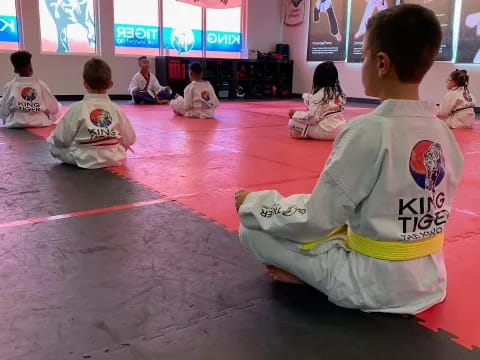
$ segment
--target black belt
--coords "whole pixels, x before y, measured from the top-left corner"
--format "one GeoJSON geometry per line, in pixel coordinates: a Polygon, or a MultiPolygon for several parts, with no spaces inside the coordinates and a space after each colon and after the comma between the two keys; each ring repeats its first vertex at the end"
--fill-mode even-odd
{"type": "Polygon", "coordinates": [[[452,115],[458,112],[469,109],[474,109],[475,106],[471,105],[472,106],[468,106],[454,110],[451,113],[452,115]]]}

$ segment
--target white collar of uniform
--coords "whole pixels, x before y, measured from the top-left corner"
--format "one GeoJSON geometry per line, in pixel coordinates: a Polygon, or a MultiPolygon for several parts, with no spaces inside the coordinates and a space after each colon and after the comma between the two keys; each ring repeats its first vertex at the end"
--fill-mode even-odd
{"type": "Polygon", "coordinates": [[[21,82],[30,83],[37,80],[37,78],[33,77],[24,77],[16,76],[15,79],[17,82],[21,82]]]}
{"type": "Polygon", "coordinates": [[[84,100],[91,101],[96,101],[101,100],[106,101],[104,100],[110,101],[109,95],[107,94],[85,94],[84,96],[84,100]]]}
{"type": "Polygon", "coordinates": [[[374,110],[372,114],[387,117],[407,116],[414,117],[435,117],[437,112],[437,107],[432,103],[428,101],[416,100],[405,100],[389,99],[384,101],[374,110]]]}
{"type": "MultiPolygon", "coordinates": [[[[139,72],[138,70],[137,75],[143,76],[143,75],[140,70],[139,72]]],[[[149,72],[150,76],[154,75],[150,70],[149,72]]]]}

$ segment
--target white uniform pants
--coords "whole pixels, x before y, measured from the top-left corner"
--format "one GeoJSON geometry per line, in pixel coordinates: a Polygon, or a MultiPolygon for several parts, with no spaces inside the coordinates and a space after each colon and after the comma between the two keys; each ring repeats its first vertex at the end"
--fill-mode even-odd
{"type": "Polygon", "coordinates": [[[186,114],[186,110],[184,104],[184,98],[181,96],[180,96],[170,101],[170,105],[174,113],[184,116],[186,114]]]}
{"type": "Polygon", "coordinates": [[[445,120],[449,127],[453,129],[458,128],[472,128],[475,118],[475,114],[473,110],[474,109],[465,109],[467,110],[463,110],[456,112],[457,113],[451,115],[445,120]]]}
{"type": "Polygon", "coordinates": [[[348,255],[350,251],[345,244],[345,237],[341,235],[333,237],[325,242],[314,251],[304,251],[299,248],[300,244],[286,240],[274,238],[264,232],[249,229],[241,226],[239,231],[240,235],[240,241],[245,250],[253,255],[258,262],[275,266],[292,274],[301,279],[316,289],[329,296],[329,300],[344,307],[357,308],[362,304],[343,298],[340,294],[345,291],[346,285],[350,288],[352,284],[343,284],[336,279],[345,269],[348,255]]]}
{"type": "Polygon", "coordinates": [[[70,148],[60,148],[55,146],[49,143],[49,147],[51,155],[55,158],[65,163],[72,165],[77,165],[72,154],[70,150],[70,148]]]}
{"type": "Polygon", "coordinates": [[[180,96],[170,102],[170,105],[174,113],[187,117],[202,118],[214,118],[214,109],[186,109],[185,106],[183,97],[180,96]]]}
{"type": "Polygon", "coordinates": [[[307,125],[293,119],[290,119],[288,124],[289,128],[298,132],[302,134],[301,138],[310,138],[318,140],[334,140],[340,131],[330,132],[326,131],[318,125],[307,125]]]}
{"type": "Polygon", "coordinates": [[[292,274],[328,296],[330,301],[342,307],[358,309],[370,312],[382,312],[408,314],[414,314],[424,310],[445,299],[446,275],[442,252],[418,259],[406,261],[390,261],[371,258],[353,251],[346,246],[346,240],[343,234],[334,235],[311,250],[300,250],[300,244],[285,239],[275,238],[264,232],[250,229],[241,226],[239,230],[240,241],[245,250],[253,255],[258,262],[275,266],[292,274]]]}

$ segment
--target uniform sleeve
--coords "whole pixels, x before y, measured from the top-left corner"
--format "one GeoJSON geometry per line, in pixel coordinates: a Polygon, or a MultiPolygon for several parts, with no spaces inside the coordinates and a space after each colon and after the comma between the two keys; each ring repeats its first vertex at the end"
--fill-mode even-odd
{"type": "Polygon", "coordinates": [[[47,109],[50,114],[57,114],[59,111],[59,104],[57,100],[52,93],[47,84],[41,81],[40,82],[40,86],[41,86],[44,99],[47,109]]]}
{"type": "Polygon", "coordinates": [[[212,85],[210,83],[209,85],[210,91],[212,95],[211,96],[211,100],[214,108],[216,108],[219,104],[220,102],[218,98],[212,85]]]}
{"type": "Polygon", "coordinates": [[[450,92],[446,94],[439,107],[437,117],[441,119],[447,119],[452,111],[455,105],[457,99],[454,92],[450,92]]]}
{"type": "Polygon", "coordinates": [[[128,88],[128,92],[132,95],[133,91],[137,88],[139,87],[138,81],[137,78],[137,74],[135,74],[132,79],[130,83],[128,88]]]}
{"type": "Polygon", "coordinates": [[[193,105],[193,88],[192,84],[191,84],[187,86],[184,91],[184,101],[183,105],[186,111],[192,109],[193,105]]]}
{"type": "Polygon", "coordinates": [[[340,226],[346,224],[351,217],[357,205],[367,197],[377,180],[380,169],[382,155],[380,149],[381,137],[378,133],[368,136],[368,132],[358,131],[354,126],[348,125],[337,138],[333,151],[314,189],[312,194],[301,194],[284,197],[276,191],[262,191],[249,194],[239,211],[240,220],[245,227],[264,231],[275,237],[287,239],[301,243],[306,243],[318,240],[340,226]]]}
{"type": "MultiPolygon", "coordinates": [[[[308,98],[308,111],[296,111],[291,118],[301,123],[308,124],[312,123],[309,119],[313,118],[319,107],[322,106],[323,93],[322,89],[314,95],[303,97],[306,102],[308,98]]],[[[309,95],[308,93],[303,95],[309,95]]]]}
{"type": "Polygon", "coordinates": [[[312,96],[313,98],[313,95],[309,93],[304,93],[303,95],[302,93],[302,98],[304,102],[304,104],[308,109],[312,96]]]}
{"type": "Polygon", "coordinates": [[[150,83],[153,90],[157,95],[160,91],[166,90],[165,89],[165,87],[161,86],[157,78],[154,74],[151,74],[150,83]]]}
{"type": "Polygon", "coordinates": [[[120,143],[127,149],[133,145],[135,143],[136,139],[136,135],[134,130],[129,120],[125,114],[121,109],[117,108],[117,114],[118,114],[121,126],[120,132],[121,136],[120,143]]]}
{"type": "Polygon", "coordinates": [[[15,100],[14,96],[12,96],[10,87],[6,86],[3,91],[3,95],[0,101],[0,117],[5,120],[8,116],[13,110],[13,104],[15,100]]]}
{"type": "Polygon", "coordinates": [[[79,113],[75,106],[71,106],[67,112],[61,119],[57,125],[56,129],[53,131],[47,141],[49,143],[54,145],[58,147],[69,147],[73,142],[78,131],[79,113]]]}
{"type": "Polygon", "coordinates": [[[184,107],[184,98],[181,96],[176,97],[178,98],[173,99],[170,101],[170,105],[177,107],[184,107]]]}

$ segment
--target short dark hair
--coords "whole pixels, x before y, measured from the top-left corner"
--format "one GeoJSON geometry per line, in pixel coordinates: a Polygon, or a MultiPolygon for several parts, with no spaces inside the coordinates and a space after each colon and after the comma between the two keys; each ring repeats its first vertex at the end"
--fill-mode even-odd
{"type": "Polygon", "coordinates": [[[98,58],[92,58],[85,63],[83,71],[83,79],[91,89],[96,90],[103,90],[109,88],[112,77],[111,67],[103,60],[98,58]]]}
{"type": "Polygon", "coordinates": [[[197,62],[195,62],[190,64],[189,69],[192,73],[199,75],[201,75],[203,71],[201,64],[197,62]]]}
{"type": "Polygon", "coordinates": [[[27,51],[16,51],[10,55],[10,60],[15,70],[20,71],[25,69],[30,66],[31,66],[31,62],[32,54],[27,51]]]}
{"type": "Polygon", "coordinates": [[[144,59],[147,59],[147,57],[145,56],[140,56],[137,60],[139,64],[140,62],[141,61],[144,59]]]}
{"type": "Polygon", "coordinates": [[[371,18],[367,25],[367,40],[373,56],[380,52],[385,52],[390,58],[400,81],[406,83],[420,83],[423,78],[433,64],[438,54],[442,39],[442,32],[439,21],[433,11],[419,5],[411,4],[404,4],[387,9],[378,13],[371,18]]]}

